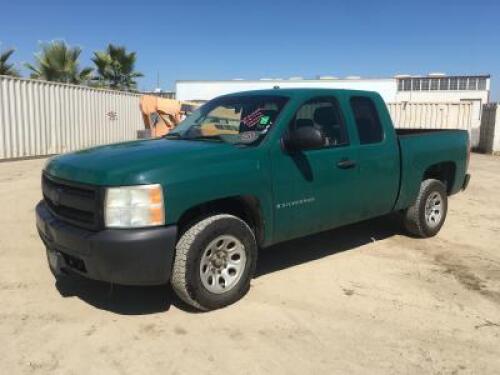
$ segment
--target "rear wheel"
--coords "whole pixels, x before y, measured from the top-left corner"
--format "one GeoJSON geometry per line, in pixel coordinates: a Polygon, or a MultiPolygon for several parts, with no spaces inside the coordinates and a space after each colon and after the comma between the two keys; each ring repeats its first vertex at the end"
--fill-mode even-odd
{"type": "Polygon", "coordinates": [[[201,310],[210,310],[220,308],[235,302],[244,296],[248,290],[255,270],[257,251],[257,247],[254,234],[250,227],[242,220],[235,216],[226,214],[220,214],[204,219],[190,227],[181,237],[176,247],[176,252],[171,281],[172,286],[177,295],[185,302],[201,310]]]}
{"type": "Polygon", "coordinates": [[[437,234],[444,223],[447,212],[447,193],[445,185],[441,181],[433,179],[429,179],[422,182],[418,196],[414,204],[404,212],[404,223],[405,227],[410,234],[422,238],[431,237],[437,234]]]}

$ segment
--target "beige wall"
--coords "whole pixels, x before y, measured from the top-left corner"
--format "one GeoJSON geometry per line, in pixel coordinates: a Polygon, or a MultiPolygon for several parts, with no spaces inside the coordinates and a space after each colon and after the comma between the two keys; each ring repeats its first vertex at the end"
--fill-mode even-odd
{"type": "Polygon", "coordinates": [[[441,129],[461,129],[470,131],[472,120],[472,103],[468,102],[448,103],[445,102],[441,103],[437,102],[431,103],[426,102],[424,103],[402,102],[404,103],[387,103],[388,108],[393,122],[396,128],[418,128],[441,129]]]}
{"type": "Polygon", "coordinates": [[[396,95],[396,102],[429,103],[446,103],[472,102],[471,125],[471,142],[473,146],[477,146],[479,143],[479,137],[481,120],[482,106],[489,102],[489,91],[485,90],[477,91],[466,90],[462,91],[398,91],[396,95]]]}

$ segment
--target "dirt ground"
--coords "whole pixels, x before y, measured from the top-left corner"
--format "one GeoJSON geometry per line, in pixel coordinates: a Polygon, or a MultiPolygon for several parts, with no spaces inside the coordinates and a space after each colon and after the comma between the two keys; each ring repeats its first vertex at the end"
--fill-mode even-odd
{"type": "Polygon", "coordinates": [[[39,185],[43,160],[0,162],[0,372],[7,374],[208,374],[224,372],[230,374],[500,374],[500,157],[473,155],[471,162],[472,181],[468,190],[451,198],[447,222],[437,237],[425,240],[406,237],[394,217],[385,217],[284,244],[261,251],[257,276],[248,295],[236,305],[210,313],[194,313],[174,297],[168,287],[139,288],[114,286],[75,278],[56,284],[47,266],[44,250],[35,230],[34,208],[41,195],[39,185]]]}

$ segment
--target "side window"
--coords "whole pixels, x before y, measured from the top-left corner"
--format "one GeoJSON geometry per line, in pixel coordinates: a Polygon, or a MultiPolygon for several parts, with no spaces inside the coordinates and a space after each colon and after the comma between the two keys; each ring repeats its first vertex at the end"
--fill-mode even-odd
{"type": "Polygon", "coordinates": [[[367,97],[351,97],[350,102],[351,108],[354,115],[360,142],[362,144],[369,144],[382,142],[383,138],[383,131],[379,117],[373,101],[367,97]]]}
{"type": "Polygon", "coordinates": [[[300,127],[309,126],[313,127],[321,131],[325,137],[325,147],[344,145],[348,143],[345,125],[343,121],[339,106],[335,98],[316,98],[303,104],[296,113],[294,119],[292,120],[291,127],[293,129],[300,127]]]}

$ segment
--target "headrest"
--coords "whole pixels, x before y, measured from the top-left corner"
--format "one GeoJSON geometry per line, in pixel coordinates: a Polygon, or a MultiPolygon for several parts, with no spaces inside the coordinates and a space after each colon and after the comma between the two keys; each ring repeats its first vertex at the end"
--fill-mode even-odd
{"type": "Polygon", "coordinates": [[[314,122],[320,125],[325,125],[334,124],[338,122],[338,114],[336,110],[336,109],[331,106],[327,106],[329,107],[321,107],[316,109],[314,113],[314,122]]]}
{"type": "Polygon", "coordinates": [[[296,128],[303,127],[313,127],[314,125],[313,121],[310,119],[297,119],[296,122],[296,128]]]}

